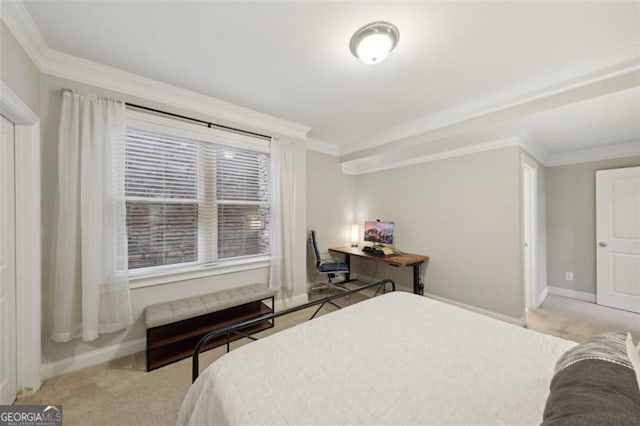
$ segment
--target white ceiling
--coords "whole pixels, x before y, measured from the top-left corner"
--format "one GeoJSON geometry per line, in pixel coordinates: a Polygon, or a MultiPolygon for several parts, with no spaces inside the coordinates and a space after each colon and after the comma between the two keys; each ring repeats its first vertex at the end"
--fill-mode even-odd
{"type": "MultiPolygon", "coordinates": [[[[151,2],[111,1],[91,2],[25,1],[27,9],[49,48],[197,92],[311,127],[309,138],[336,147],[337,152],[347,153],[394,140],[393,136],[376,142],[380,135],[391,135],[413,123],[425,122],[459,108],[492,99],[508,101],[586,75],[622,52],[637,51],[640,45],[640,2],[410,2],[193,2],[179,1],[151,2]],[[351,34],[363,24],[376,20],[389,20],[400,29],[400,43],[384,63],[367,67],[351,56],[348,45],[351,34]]],[[[628,88],[622,94],[599,94],[574,105],[570,101],[554,109],[508,123],[530,133],[554,152],[638,139],[639,92],[628,88]]]]}
{"type": "Polygon", "coordinates": [[[640,141],[640,87],[626,90],[568,105],[563,107],[550,109],[527,117],[514,124],[520,128],[525,129],[550,152],[557,151],[567,151],[594,148],[603,144],[603,141],[613,141],[617,143],[640,141]]]}

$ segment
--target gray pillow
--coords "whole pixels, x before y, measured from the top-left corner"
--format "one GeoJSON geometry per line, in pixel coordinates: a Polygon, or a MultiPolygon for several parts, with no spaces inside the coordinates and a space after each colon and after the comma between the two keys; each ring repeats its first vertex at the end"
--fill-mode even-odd
{"type": "Polygon", "coordinates": [[[579,361],[587,359],[592,359],[601,360],[617,364],[633,370],[633,367],[627,353],[626,341],[627,333],[623,332],[612,332],[593,337],[574,347],[563,354],[556,364],[554,374],[567,367],[579,361]]]}
{"type": "Polygon", "coordinates": [[[640,390],[637,385],[634,371],[627,355],[625,340],[627,333],[608,333],[588,340],[564,353],[556,365],[556,371],[550,385],[550,393],[546,403],[542,425],[547,426],[594,425],[640,425],[640,390]]]}
{"type": "Polygon", "coordinates": [[[620,365],[600,360],[587,359],[580,362],[575,363],[557,373],[552,380],[550,388],[550,393],[545,406],[542,425],[546,426],[621,425],[632,425],[637,426],[640,422],[640,394],[633,371],[620,365]]]}

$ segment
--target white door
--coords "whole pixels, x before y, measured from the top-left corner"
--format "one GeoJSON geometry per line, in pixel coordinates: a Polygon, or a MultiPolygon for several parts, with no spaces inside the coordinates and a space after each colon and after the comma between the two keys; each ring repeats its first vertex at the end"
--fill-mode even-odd
{"type": "Polygon", "coordinates": [[[14,125],[0,115],[1,122],[0,161],[0,404],[10,404],[14,402],[16,394],[16,317],[15,310],[16,300],[15,296],[16,284],[15,257],[15,243],[14,154],[14,125]]]}
{"type": "Polygon", "coordinates": [[[597,273],[597,303],[617,308],[640,313],[640,166],[620,169],[596,171],[596,197],[597,273]]]}

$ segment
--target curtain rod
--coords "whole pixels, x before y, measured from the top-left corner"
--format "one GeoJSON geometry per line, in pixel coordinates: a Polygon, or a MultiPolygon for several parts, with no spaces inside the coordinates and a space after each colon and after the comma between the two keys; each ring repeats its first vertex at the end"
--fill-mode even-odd
{"type": "MultiPolygon", "coordinates": [[[[151,112],[185,120],[205,125],[209,128],[213,128],[213,127],[229,131],[266,139],[271,140],[271,136],[232,127],[186,116],[148,107],[143,106],[127,102],[124,102],[127,107],[151,112]]],[[[72,89],[63,88],[62,92],[72,92],[72,89]]]]}
{"type": "Polygon", "coordinates": [[[209,128],[213,128],[213,127],[225,130],[248,135],[265,139],[271,140],[270,136],[258,133],[245,130],[223,125],[202,120],[182,115],[160,110],[131,103],[125,102],[125,105],[130,108],[138,109],[155,113],[169,116],[198,123],[205,125],[209,128]]]}

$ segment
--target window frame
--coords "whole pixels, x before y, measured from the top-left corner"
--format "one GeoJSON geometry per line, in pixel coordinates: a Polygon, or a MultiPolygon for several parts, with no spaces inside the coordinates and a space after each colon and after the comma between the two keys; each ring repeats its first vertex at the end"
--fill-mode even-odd
{"type": "MultiPolygon", "coordinates": [[[[270,154],[270,140],[247,136],[237,133],[210,128],[185,121],[144,112],[126,109],[126,127],[134,129],[162,134],[241,149],[245,149],[270,154]]],[[[254,270],[269,267],[271,255],[254,255],[217,260],[204,263],[199,261],[169,265],[154,266],[134,269],[129,271],[130,288],[138,288],[215,275],[254,270]]],[[[217,203],[215,198],[209,201],[216,207],[217,203]]],[[[198,244],[200,248],[201,240],[199,231],[198,244]]],[[[271,199],[267,204],[272,208],[271,199]]],[[[213,242],[217,244],[217,238],[213,238],[213,242]]],[[[206,201],[200,200],[202,206],[206,201]]],[[[200,230],[201,218],[198,225],[200,230]]]]}

